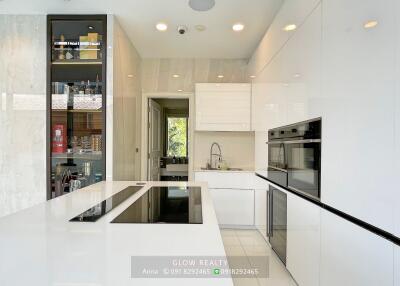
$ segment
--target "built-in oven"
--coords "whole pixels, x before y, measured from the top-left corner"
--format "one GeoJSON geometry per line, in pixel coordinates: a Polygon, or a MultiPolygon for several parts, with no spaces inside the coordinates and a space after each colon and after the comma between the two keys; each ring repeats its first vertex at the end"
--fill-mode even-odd
{"type": "Polygon", "coordinates": [[[320,198],[321,155],[321,118],[311,120],[290,125],[269,130],[268,135],[268,179],[273,182],[281,186],[316,198],[320,198]]]}
{"type": "Polygon", "coordinates": [[[272,248],[283,263],[286,265],[287,231],[287,194],[282,191],[270,186],[267,196],[267,236],[272,248]]]}
{"type": "Polygon", "coordinates": [[[274,182],[281,185],[286,185],[287,179],[287,161],[285,149],[284,141],[269,141],[268,148],[269,159],[268,168],[268,177],[274,182]]]}
{"type": "Polygon", "coordinates": [[[286,143],[287,161],[287,188],[310,195],[314,197],[320,198],[320,173],[321,167],[320,165],[321,143],[319,139],[308,139],[304,140],[300,140],[290,141],[286,143]]]}

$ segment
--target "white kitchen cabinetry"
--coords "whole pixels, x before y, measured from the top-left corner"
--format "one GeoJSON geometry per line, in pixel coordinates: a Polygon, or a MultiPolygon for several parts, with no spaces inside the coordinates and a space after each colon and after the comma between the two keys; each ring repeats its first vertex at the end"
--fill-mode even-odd
{"type": "Polygon", "coordinates": [[[200,171],[195,173],[195,180],[198,182],[207,182],[210,193],[213,200],[214,206],[219,224],[228,226],[254,226],[254,172],[240,172],[218,171],[200,171]]]}
{"type": "Polygon", "coordinates": [[[320,1],[321,0],[292,0],[288,1],[284,1],[281,8],[275,17],[263,39],[250,60],[248,70],[251,75],[258,75],[265,65],[269,63],[273,57],[274,57],[295,31],[288,32],[284,31],[284,27],[290,24],[293,24],[299,27],[307,17],[320,1]]]}
{"type": "Polygon", "coordinates": [[[254,190],[234,189],[209,189],[214,205],[219,225],[237,225],[250,226],[254,225],[254,190]]]}
{"type": "Polygon", "coordinates": [[[400,286],[400,246],[395,245],[394,248],[394,257],[395,255],[394,262],[394,286],[400,286]]]}
{"type": "Polygon", "coordinates": [[[400,129],[394,125],[395,119],[395,94],[396,36],[396,15],[394,7],[395,0],[376,1],[372,0],[327,0],[322,2],[323,9],[322,48],[322,92],[323,96],[322,117],[322,157],[321,198],[324,203],[394,234],[394,214],[398,184],[398,175],[395,171],[395,131],[400,129]],[[365,22],[375,20],[379,23],[374,28],[364,29],[365,22]]]}
{"type": "MultiPolygon", "coordinates": [[[[319,286],[320,257],[320,207],[290,193],[287,193],[287,268],[290,272],[298,284],[302,286],[319,286]]],[[[332,248],[337,248],[333,244],[332,248]]]]}
{"type": "MultiPolygon", "coordinates": [[[[396,142],[395,146],[396,150],[395,161],[395,169],[396,174],[400,174],[400,113],[400,17],[397,16],[397,22],[396,28],[397,32],[396,37],[397,41],[396,58],[397,58],[396,65],[396,85],[397,83],[395,101],[396,99],[396,107],[395,114],[396,118],[395,125],[395,142],[396,142]]],[[[400,206],[400,191],[396,191],[397,196],[395,199],[395,213],[394,215],[396,228],[395,233],[396,237],[400,237],[400,206]]],[[[399,15],[400,15],[400,1],[395,1],[396,5],[395,11],[396,15],[399,15]]],[[[398,271],[399,280],[396,286],[400,286],[400,257],[398,261],[399,262],[398,266],[399,273],[398,271]]],[[[398,255],[400,255],[400,250],[398,250],[398,255]]]]}
{"type": "Polygon", "coordinates": [[[195,103],[196,107],[196,131],[251,131],[251,84],[243,84],[229,83],[225,84],[205,83],[200,83],[196,85],[195,103]]]}
{"type": "Polygon", "coordinates": [[[298,122],[322,116],[321,115],[321,33],[321,6],[319,5],[294,34],[272,61],[266,67],[253,82],[252,93],[252,127],[254,131],[266,132],[268,129],[298,122]]]}
{"type": "Polygon", "coordinates": [[[267,192],[269,188],[269,184],[266,180],[254,175],[255,202],[254,212],[254,216],[255,226],[259,231],[265,239],[267,239],[266,232],[267,224],[266,220],[267,216],[267,192]]]}
{"type": "Polygon", "coordinates": [[[393,244],[389,241],[374,234],[352,223],[324,210],[321,210],[321,252],[320,285],[325,286],[352,285],[350,286],[389,286],[394,285],[393,244]]]}

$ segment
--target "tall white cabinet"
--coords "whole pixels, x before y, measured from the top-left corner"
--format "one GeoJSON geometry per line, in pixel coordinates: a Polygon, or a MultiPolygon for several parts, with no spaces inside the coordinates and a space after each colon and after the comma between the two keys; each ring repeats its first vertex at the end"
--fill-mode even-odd
{"type": "Polygon", "coordinates": [[[195,88],[196,120],[196,131],[251,131],[251,84],[241,83],[225,83],[221,84],[217,83],[198,83],[195,88]]]}
{"type": "Polygon", "coordinates": [[[322,97],[322,115],[323,119],[322,134],[322,201],[338,209],[389,232],[394,232],[394,212],[396,204],[397,179],[398,175],[395,171],[395,133],[399,128],[395,126],[395,117],[396,87],[396,36],[396,15],[394,7],[396,0],[377,1],[373,0],[327,0],[322,2],[323,11],[322,32],[322,97]],[[377,25],[371,28],[364,28],[365,23],[377,20],[377,25]]]}

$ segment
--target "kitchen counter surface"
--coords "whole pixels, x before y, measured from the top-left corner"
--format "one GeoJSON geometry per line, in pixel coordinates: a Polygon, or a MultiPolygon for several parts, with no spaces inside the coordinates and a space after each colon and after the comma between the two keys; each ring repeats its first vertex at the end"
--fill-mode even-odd
{"type": "Polygon", "coordinates": [[[131,256],[226,256],[211,198],[205,184],[181,182],[147,182],[144,187],[96,222],[68,222],[72,218],[105,199],[129,186],[135,186],[137,182],[101,182],[96,184],[5,217],[0,218],[0,285],[60,285],[175,285],[232,285],[231,278],[173,278],[131,278],[131,256]],[[142,195],[152,186],[201,186],[203,224],[111,224],[110,222],[142,195]]]}

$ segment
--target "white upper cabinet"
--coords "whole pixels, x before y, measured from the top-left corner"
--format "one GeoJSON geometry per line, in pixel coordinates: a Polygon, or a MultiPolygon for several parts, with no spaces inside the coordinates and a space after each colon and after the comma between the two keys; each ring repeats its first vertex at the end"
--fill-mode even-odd
{"type": "Polygon", "coordinates": [[[288,25],[296,25],[298,28],[321,0],[291,0],[289,1],[284,1],[281,8],[275,17],[273,22],[251,58],[249,62],[248,73],[254,75],[258,75],[261,71],[271,60],[274,57],[295,31],[285,31],[284,28],[288,25]]]}
{"type": "Polygon", "coordinates": [[[196,131],[251,131],[251,84],[226,84],[202,83],[200,84],[196,84],[196,92],[195,96],[196,108],[196,131]]]}
{"type": "Polygon", "coordinates": [[[322,163],[321,194],[323,202],[389,232],[394,232],[394,212],[398,187],[398,173],[395,173],[395,131],[400,129],[394,125],[395,119],[396,75],[395,71],[396,59],[396,16],[394,4],[397,0],[385,0],[381,1],[371,0],[323,0],[322,59],[322,91],[323,95],[322,114],[322,163]],[[378,24],[371,28],[365,28],[366,23],[371,25],[375,20],[378,24]]]}
{"type": "Polygon", "coordinates": [[[321,8],[319,5],[306,20],[295,32],[291,38],[253,82],[252,95],[252,122],[254,131],[266,131],[271,128],[306,120],[321,116],[320,109],[321,85],[321,8]]]}
{"type": "Polygon", "coordinates": [[[393,244],[389,241],[349,222],[339,217],[324,210],[321,210],[321,253],[320,286],[336,286],[340,285],[363,286],[390,286],[394,285],[393,244]]]}
{"type": "MultiPolygon", "coordinates": [[[[315,205],[288,192],[287,197],[287,268],[299,285],[310,286],[319,286],[320,255],[320,213],[321,209],[316,205],[315,205]]],[[[332,248],[337,248],[333,244],[332,248]]]]}
{"type": "MultiPolygon", "coordinates": [[[[396,117],[395,122],[395,146],[396,150],[395,163],[395,169],[396,174],[400,174],[400,17],[397,16],[396,33],[397,44],[396,55],[397,60],[396,65],[396,77],[397,81],[396,93],[395,100],[396,98],[396,109],[395,113],[396,117]]],[[[395,233],[397,237],[400,237],[400,207],[395,207],[395,229],[396,227],[395,233]]],[[[396,8],[395,10],[397,15],[400,15],[400,1],[396,1],[396,8]]],[[[395,205],[400,206],[400,192],[397,190],[397,196],[395,199],[396,202],[395,205]]],[[[399,258],[399,281],[397,286],[400,286],[400,257],[399,258]]],[[[400,256],[400,251],[399,251],[398,251],[400,256]]]]}

